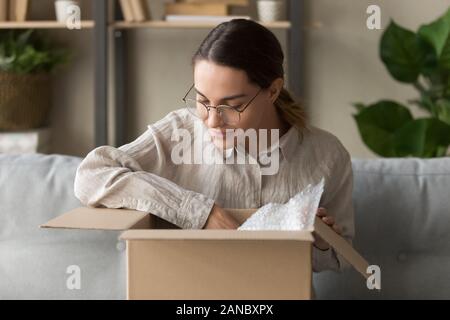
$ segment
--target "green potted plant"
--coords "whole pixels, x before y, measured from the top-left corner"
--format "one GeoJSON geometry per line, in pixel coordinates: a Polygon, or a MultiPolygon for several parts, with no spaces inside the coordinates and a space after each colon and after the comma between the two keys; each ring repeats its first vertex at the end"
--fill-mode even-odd
{"type": "Polygon", "coordinates": [[[390,100],[382,100],[372,104],[354,103],[357,113],[353,115],[364,143],[375,153],[384,157],[406,157],[410,156],[426,158],[447,156],[450,143],[450,8],[446,13],[435,21],[420,27],[416,33],[402,27],[392,21],[382,36],[379,49],[380,57],[391,76],[400,82],[412,85],[418,92],[418,97],[410,100],[409,104],[417,106],[426,112],[427,116],[414,119],[408,107],[401,103],[390,100]]]}
{"type": "Polygon", "coordinates": [[[36,128],[48,125],[48,114],[51,108],[51,74],[57,66],[67,62],[69,56],[67,50],[53,48],[44,36],[33,30],[0,30],[0,131],[12,131],[36,128]]]}

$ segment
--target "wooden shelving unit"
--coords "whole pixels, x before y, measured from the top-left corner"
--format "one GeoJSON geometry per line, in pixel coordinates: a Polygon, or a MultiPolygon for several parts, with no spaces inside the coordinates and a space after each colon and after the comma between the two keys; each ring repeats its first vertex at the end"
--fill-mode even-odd
{"type": "MultiPolygon", "coordinates": [[[[16,22],[14,21],[0,22],[0,29],[66,29],[66,24],[55,21],[38,20],[40,21],[32,21],[16,22]]],[[[87,21],[81,21],[81,29],[88,28],[95,28],[95,22],[91,20],[87,21]]]]}
{"type": "MultiPolygon", "coordinates": [[[[115,29],[132,29],[155,28],[178,28],[207,29],[215,27],[218,23],[203,22],[205,23],[191,22],[178,22],[156,21],[151,21],[136,23],[122,21],[117,21],[108,25],[115,29]]],[[[12,22],[10,21],[4,22],[0,22],[0,29],[66,29],[66,24],[55,21],[45,20],[39,21],[12,22]]],[[[289,29],[291,25],[289,21],[279,21],[281,22],[265,23],[260,23],[269,29],[289,29]]],[[[91,29],[95,27],[95,22],[91,20],[84,21],[81,21],[81,29],[91,29]]]]}
{"type": "MultiPolygon", "coordinates": [[[[93,0],[92,5],[92,20],[81,21],[81,29],[93,29],[94,74],[95,92],[94,102],[95,146],[108,145],[108,99],[109,95],[108,88],[109,73],[114,73],[114,93],[113,98],[115,102],[115,140],[113,145],[118,146],[126,144],[125,134],[127,95],[126,89],[127,67],[127,31],[148,28],[173,29],[211,29],[219,23],[199,22],[185,22],[151,21],[132,23],[124,21],[118,1],[114,1],[114,8],[110,8],[110,0],[93,0]],[[112,47],[114,60],[112,64],[108,63],[112,47]],[[109,16],[114,10],[114,17],[109,16]],[[114,46],[108,45],[111,40],[114,46]]],[[[303,55],[303,38],[301,25],[303,20],[303,1],[295,0],[286,0],[288,5],[288,21],[260,23],[270,29],[286,30],[288,45],[287,51],[289,80],[288,87],[297,97],[301,96],[303,84],[301,76],[302,72],[301,62],[303,55]]],[[[69,31],[77,31],[68,29],[65,24],[54,21],[26,21],[24,22],[0,22],[0,29],[65,29],[69,31]]]]}
{"type": "MultiPolygon", "coordinates": [[[[155,21],[137,22],[139,23],[134,22],[118,21],[112,24],[111,23],[111,27],[118,29],[130,29],[153,28],[177,28],[208,29],[215,27],[219,23],[203,22],[171,22],[160,20],[162,21],[155,21]]],[[[262,23],[261,24],[268,28],[273,29],[289,29],[291,25],[289,21],[278,21],[280,22],[262,23]]]]}

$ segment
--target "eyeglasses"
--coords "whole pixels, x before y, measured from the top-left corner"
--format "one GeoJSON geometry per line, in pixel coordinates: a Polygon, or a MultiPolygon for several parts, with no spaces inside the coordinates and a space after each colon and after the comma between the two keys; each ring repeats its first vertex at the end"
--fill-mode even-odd
{"type": "Polygon", "coordinates": [[[221,118],[224,123],[230,125],[234,125],[240,122],[241,115],[259,94],[263,89],[261,88],[257,93],[248,103],[237,106],[220,105],[216,106],[207,105],[203,102],[188,98],[187,97],[190,92],[194,86],[193,84],[182,100],[183,100],[188,111],[196,117],[202,120],[206,120],[209,116],[210,109],[215,109],[217,113],[221,118]]]}

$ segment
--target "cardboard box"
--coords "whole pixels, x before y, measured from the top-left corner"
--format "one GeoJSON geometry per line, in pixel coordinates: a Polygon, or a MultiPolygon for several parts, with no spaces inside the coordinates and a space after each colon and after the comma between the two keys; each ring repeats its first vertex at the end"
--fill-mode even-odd
{"type": "MultiPolygon", "coordinates": [[[[343,238],[338,235],[320,219],[316,219],[314,230],[302,231],[252,231],[230,230],[191,230],[181,229],[151,214],[133,210],[98,208],[77,208],[42,225],[42,228],[98,229],[105,230],[125,230],[119,237],[127,242],[127,299],[134,299],[275,299],[312,299],[312,244],[314,231],[332,246],[343,256],[365,277],[368,264],[343,238]]],[[[226,209],[242,223],[257,209],[226,209]]]]}

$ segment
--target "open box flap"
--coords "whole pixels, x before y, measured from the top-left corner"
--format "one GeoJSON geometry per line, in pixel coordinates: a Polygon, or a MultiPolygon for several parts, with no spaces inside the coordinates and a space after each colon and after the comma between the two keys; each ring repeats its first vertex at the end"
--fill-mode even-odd
{"type": "Polygon", "coordinates": [[[341,255],[360,273],[366,278],[370,275],[367,273],[368,263],[344,238],[336,233],[333,229],[320,219],[321,218],[316,217],[314,227],[314,231],[325,241],[332,247],[341,255]]]}
{"type": "Polygon", "coordinates": [[[127,230],[138,224],[148,217],[149,213],[134,210],[99,208],[92,208],[83,207],[75,209],[55,218],[40,226],[42,228],[54,228],[77,229],[111,230],[127,230]]]}
{"type": "MultiPolygon", "coordinates": [[[[106,230],[127,230],[137,225],[145,218],[151,215],[148,213],[134,210],[105,208],[80,207],[63,214],[39,226],[43,228],[83,229],[106,230]]],[[[239,223],[242,223],[256,210],[252,209],[225,209],[236,218],[239,223]]]]}

